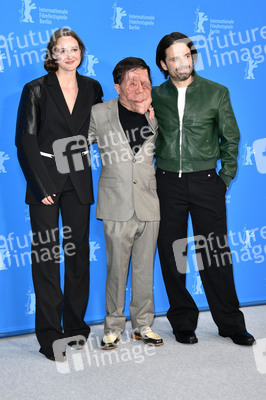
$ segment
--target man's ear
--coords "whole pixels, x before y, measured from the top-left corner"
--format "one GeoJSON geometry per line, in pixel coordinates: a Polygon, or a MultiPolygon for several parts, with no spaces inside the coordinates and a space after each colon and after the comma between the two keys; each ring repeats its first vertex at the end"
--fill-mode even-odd
{"type": "Polygon", "coordinates": [[[114,87],[118,95],[120,95],[120,85],[119,84],[115,84],[114,87]]]}
{"type": "Polygon", "coordinates": [[[162,67],[165,71],[168,71],[168,69],[164,61],[162,60],[160,60],[160,63],[162,67]]]}

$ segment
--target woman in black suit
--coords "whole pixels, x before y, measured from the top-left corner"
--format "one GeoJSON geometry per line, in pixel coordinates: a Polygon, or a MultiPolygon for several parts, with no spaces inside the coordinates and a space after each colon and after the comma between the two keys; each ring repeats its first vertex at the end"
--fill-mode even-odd
{"type": "Polygon", "coordinates": [[[85,340],[78,343],[68,338],[81,334],[87,339],[91,328],[83,321],[87,305],[89,288],[89,245],[88,240],[90,205],[93,201],[92,179],[86,140],[90,121],[90,112],[92,105],[101,102],[102,90],[98,82],[90,78],[79,75],[76,70],[82,63],[85,47],[79,37],[70,29],[62,28],[53,34],[48,45],[44,65],[49,74],[26,84],[23,90],[18,111],[16,134],[16,145],[18,149],[18,158],[27,182],[26,202],[29,206],[32,231],[32,270],[36,299],[36,318],[35,325],[37,338],[40,344],[40,352],[49,359],[55,360],[53,343],[59,339],[64,339],[76,348],[85,344],[85,340]],[[65,270],[63,295],[60,286],[60,275],[59,271],[60,257],[58,250],[60,235],[63,240],[65,270]],[[62,217],[62,230],[58,230],[59,210],[62,217]],[[63,314],[63,331],[60,323],[63,314]]]}

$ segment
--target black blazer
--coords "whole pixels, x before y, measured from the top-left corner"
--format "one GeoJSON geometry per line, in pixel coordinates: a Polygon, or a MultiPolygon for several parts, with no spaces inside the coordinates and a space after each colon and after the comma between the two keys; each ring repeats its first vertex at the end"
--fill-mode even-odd
{"type": "Polygon", "coordinates": [[[55,140],[81,135],[87,140],[91,109],[92,105],[100,102],[103,94],[99,82],[87,77],[82,76],[77,73],[77,80],[79,89],[77,99],[72,114],[70,114],[56,75],[53,71],[26,84],[23,89],[18,110],[16,132],[16,145],[18,149],[18,158],[27,182],[26,203],[31,204],[40,203],[41,199],[55,193],[59,195],[69,175],[81,202],[85,204],[93,202],[93,193],[91,171],[89,164],[84,162],[84,169],[76,172],[71,165],[69,173],[60,173],[57,169],[55,159],[41,156],[40,151],[53,154],[53,144],[55,140]]]}

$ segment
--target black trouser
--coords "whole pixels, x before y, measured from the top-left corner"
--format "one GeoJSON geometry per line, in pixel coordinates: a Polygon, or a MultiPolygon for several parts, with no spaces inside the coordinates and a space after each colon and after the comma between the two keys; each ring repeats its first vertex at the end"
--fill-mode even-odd
{"type": "Polygon", "coordinates": [[[184,174],[179,178],[177,173],[156,169],[158,197],[160,201],[161,219],[158,242],[158,248],[162,271],[170,305],[167,315],[174,331],[195,330],[197,325],[198,315],[198,309],[193,299],[186,288],[186,275],[185,271],[186,253],[191,243],[187,239],[187,230],[188,216],[190,212],[193,227],[199,271],[212,316],[221,333],[226,334],[238,333],[246,330],[243,314],[239,309],[239,304],[235,289],[232,266],[231,254],[227,241],[226,209],[225,200],[226,186],[215,170],[211,170],[184,174]]]}
{"type": "Polygon", "coordinates": [[[30,216],[33,235],[32,248],[32,268],[33,280],[36,297],[36,315],[35,326],[37,338],[41,346],[40,352],[48,356],[53,356],[52,344],[55,340],[76,335],[89,336],[90,328],[84,321],[89,292],[89,249],[88,236],[90,209],[90,204],[81,204],[78,198],[70,179],[68,179],[56,204],[48,206],[42,204],[30,205],[30,216]],[[64,295],[61,290],[60,281],[59,235],[63,240],[65,273],[64,278],[64,295]],[[61,212],[62,222],[61,235],[58,234],[59,209],[61,212]],[[62,331],[61,322],[62,314],[64,333],[62,331]]]}

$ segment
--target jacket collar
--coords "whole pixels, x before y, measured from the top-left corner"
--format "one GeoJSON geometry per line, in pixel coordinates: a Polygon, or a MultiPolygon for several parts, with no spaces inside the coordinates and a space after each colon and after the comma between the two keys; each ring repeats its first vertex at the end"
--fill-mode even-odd
{"type": "MultiPolygon", "coordinates": [[[[119,118],[118,103],[118,99],[120,98],[114,98],[106,103],[108,108],[109,108],[108,117],[111,126],[112,126],[113,130],[120,138],[124,136],[124,131],[119,118]]],[[[145,116],[152,130],[153,134],[151,137],[151,139],[155,133],[156,135],[156,131],[158,127],[158,126],[156,118],[155,117],[152,121],[149,117],[149,112],[145,112],[145,116]]],[[[123,140],[123,145],[133,153],[130,146],[128,142],[123,140]]],[[[146,140],[143,144],[143,146],[146,142],[146,140]]],[[[146,139],[149,140],[150,138],[146,139]]]]}
{"type": "MultiPolygon", "coordinates": [[[[198,75],[194,69],[193,68],[192,77],[193,75],[193,80],[188,86],[188,88],[194,87],[198,85],[200,82],[202,78],[198,75]]],[[[168,78],[167,82],[166,80],[166,85],[169,89],[172,88],[176,88],[176,87],[172,82],[170,78],[168,78]]]]}
{"type": "Polygon", "coordinates": [[[113,131],[117,136],[119,140],[127,150],[128,151],[133,154],[132,150],[127,140],[123,140],[125,135],[124,136],[124,131],[119,119],[118,102],[118,98],[114,98],[107,102],[107,106],[109,110],[108,112],[108,116],[109,122],[113,130],[113,131]]]}
{"type": "MultiPolygon", "coordinates": [[[[112,111],[114,114],[112,115],[116,117],[117,118],[113,118],[119,120],[118,107],[118,102],[119,98],[117,97],[107,102],[107,107],[112,110],[112,111]]],[[[158,124],[156,119],[155,117],[152,121],[149,117],[149,112],[147,112],[146,111],[145,116],[154,134],[156,133],[156,129],[158,128],[158,124]]],[[[120,123],[121,129],[122,127],[120,123]]]]}
{"type": "Polygon", "coordinates": [[[88,114],[83,110],[86,110],[86,104],[88,100],[88,96],[87,87],[81,76],[76,72],[78,87],[79,88],[77,98],[71,115],[69,110],[62,91],[57,77],[55,72],[49,72],[47,76],[47,82],[49,90],[58,108],[64,117],[67,123],[73,134],[78,134],[79,130],[82,126],[88,114]]]}

